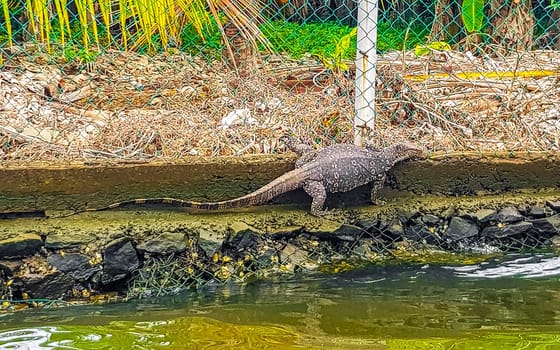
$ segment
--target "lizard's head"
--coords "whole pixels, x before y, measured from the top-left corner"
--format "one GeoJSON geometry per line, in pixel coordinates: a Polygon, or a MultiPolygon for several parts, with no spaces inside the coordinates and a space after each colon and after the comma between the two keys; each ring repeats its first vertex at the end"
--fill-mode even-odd
{"type": "Polygon", "coordinates": [[[283,143],[286,143],[293,142],[295,138],[290,134],[287,133],[279,137],[279,141],[283,143]]]}
{"type": "Polygon", "coordinates": [[[425,157],[426,153],[426,149],[423,147],[415,144],[409,143],[399,143],[392,147],[396,158],[396,162],[412,158],[421,158],[425,157]]]}
{"type": "Polygon", "coordinates": [[[279,138],[279,141],[285,145],[290,149],[292,148],[292,146],[298,143],[297,139],[292,135],[288,133],[286,133],[279,138]]]}

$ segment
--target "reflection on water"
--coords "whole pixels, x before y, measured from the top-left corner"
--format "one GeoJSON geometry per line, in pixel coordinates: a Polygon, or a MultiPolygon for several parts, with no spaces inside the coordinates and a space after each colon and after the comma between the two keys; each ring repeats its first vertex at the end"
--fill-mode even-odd
{"type": "Polygon", "coordinates": [[[447,348],[464,349],[479,348],[509,349],[514,347],[560,349],[560,258],[550,254],[511,256],[504,260],[494,260],[470,266],[395,265],[391,266],[372,266],[364,270],[336,275],[320,275],[282,282],[262,282],[245,286],[222,286],[184,295],[155,300],[99,306],[76,307],[53,310],[31,310],[0,316],[0,349],[145,349],[318,348],[409,349],[447,348]]]}

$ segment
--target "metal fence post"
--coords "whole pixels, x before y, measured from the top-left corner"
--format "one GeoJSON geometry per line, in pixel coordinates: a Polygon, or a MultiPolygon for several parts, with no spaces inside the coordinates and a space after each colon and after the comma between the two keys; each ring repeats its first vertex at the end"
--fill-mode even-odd
{"type": "Polygon", "coordinates": [[[358,10],[357,50],[356,57],[356,79],[355,83],[356,87],[355,107],[354,130],[355,136],[354,141],[356,145],[361,145],[364,134],[374,129],[375,119],[375,100],[376,64],[377,56],[376,52],[378,7],[377,0],[360,0],[358,10]]]}

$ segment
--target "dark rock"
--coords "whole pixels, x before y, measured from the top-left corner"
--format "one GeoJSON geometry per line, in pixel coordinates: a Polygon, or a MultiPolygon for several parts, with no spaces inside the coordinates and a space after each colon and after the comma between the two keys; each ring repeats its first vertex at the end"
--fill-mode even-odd
{"type": "Polygon", "coordinates": [[[185,234],[180,232],[165,232],[157,237],[146,242],[139,244],[137,247],[138,250],[146,252],[153,254],[162,255],[167,255],[179,253],[184,252],[186,248],[185,234]]]}
{"type": "Polygon", "coordinates": [[[278,253],[275,249],[267,248],[259,252],[254,260],[254,266],[258,267],[257,268],[257,269],[261,269],[269,267],[275,265],[278,260],[278,253]]]}
{"type": "Polygon", "coordinates": [[[496,220],[496,217],[497,213],[495,210],[491,209],[481,209],[474,213],[469,213],[464,216],[465,217],[475,221],[481,224],[485,224],[496,220]]]}
{"type": "Polygon", "coordinates": [[[547,201],[546,204],[549,207],[553,210],[557,212],[560,212],[560,201],[547,201]]]}
{"type": "Polygon", "coordinates": [[[102,284],[108,284],[127,278],[131,272],[138,268],[141,264],[136,251],[128,237],[111,242],[105,249],[103,259],[103,267],[102,284]]]}
{"type": "Polygon", "coordinates": [[[466,219],[458,217],[452,217],[449,224],[444,237],[448,238],[454,241],[459,240],[466,238],[475,236],[479,233],[479,229],[477,225],[466,219]]]}
{"type": "Polygon", "coordinates": [[[355,225],[360,227],[366,229],[366,230],[371,228],[376,227],[379,225],[379,220],[375,218],[369,218],[365,219],[359,219],[354,222],[355,225]]]}
{"type": "Polygon", "coordinates": [[[55,271],[47,274],[37,273],[32,273],[26,274],[17,279],[17,283],[20,290],[25,291],[29,294],[31,298],[37,298],[58,299],[65,296],[68,291],[72,289],[74,285],[74,281],[72,277],[60,271],[55,271]]]}
{"type": "Polygon", "coordinates": [[[558,214],[545,218],[536,219],[530,221],[533,225],[540,235],[547,236],[549,237],[560,233],[560,214],[558,214]]]}
{"type": "Polygon", "coordinates": [[[256,243],[261,241],[261,233],[256,229],[244,223],[236,222],[229,226],[229,234],[226,240],[230,245],[239,249],[244,249],[249,247],[253,247],[256,243]]]}
{"type": "Polygon", "coordinates": [[[79,232],[58,232],[56,233],[52,233],[47,235],[45,242],[45,246],[46,248],[55,250],[66,249],[83,246],[93,241],[96,238],[90,234],[79,232]]]}
{"type": "Polygon", "coordinates": [[[23,260],[0,260],[0,271],[2,271],[5,275],[10,276],[16,273],[23,264],[23,260]]]}
{"type": "Polygon", "coordinates": [[[386,232],[392,236],[395,237],[400,237],[404,236],[404,228],[402,224],[398,220],[394,220],[391,222],[386,226],[382,228],[382,232],[386,232]]]}
{"type": "Polygon", "coordinates": [[[228,233],[230,238],[234,237],[237,235],[246,233],[250,232],[259,235],[263,234],[259,231],[259,230],[243,222],[233,222],[228,228],[228,233]]]}
{"type": "Polygon", "coordinates": [[[15,237],[0,240],[0,258],[6,259],[7,258],[18,258],[22,257],[31,256],[37,252],[42,245],[43,247],[43,242],[40,236],[36,234],[30,233],[23,233],[19,234],[15,237]]]}
{"type": "Polygon", "coordinates": [[[433,244],[440,242],[440,237],[434,232],[430,232],[429,228],[424,225],[406,225],[404,231],[404,236],[412,241],[418,242],[422,243],[433,244]]]}
{"type": "Polygon", "coordinates": [[[406,208],[402,208],[398,210],[397,214],[396,214],[398,219],[403,223],[405,223],[412,219],[416,217],[420,214],[418,211],[406,208]]]}
{"type": "Polygon", "coordinates": [[[499,222],[506,223],[512,223],[522,221],[524,218],[518,210],[514,207],[507,207],[503,209],[497,214],[497,219],[499,222]]]}
{"type": "Polygon", "coordinates": [[[89,263],[91,258],[85,255],[76,253],[63,254],[65,255],[57,254],[52,254],[48,256],[47,260],[49,264],[55,267],[60,271],[69,275],[77,281],[86,281],[96,272],[101,270],[101,265],[93,265],[89,263]]]}
{"type": "Polygon", "coordinates": [[[491,226],[487,227],[482,230],[482,235],[487,237],[502,238],[513,236],[525,233],[533,229],[533,224],[530,222],[522,221],[517,223],[501,225],[491,226]]]}
{"type": "Polygon", "coordinates": [[[331,237],[335,237],[340,240],[353,242],[360,234],[364,233],[364,229],[361,228],[357,226],[347,224],[343,224],[339,226],[339,228],[334,231],[330,234],[331,237]]]}
{"type": "Polygon", "coordinates": [[[319,226],[307,228],[305,232],[327,240],[332,239],[336,239],[348,241],[354,241],[356,236],[366,231],[361,227],[349,224],[342,224],[342,223],[329,220],[324,220],[319,226]]]}
{"type": "Polygon", "coordinates": [[[547,215],[546,214],[545,208],[540,207],[536,206],[534,206],[529,210],[528,215],[529,217],[537,219],[538,218],[543,218],[547,215]]]}
{"type": "Polygon", "coordinates": [[[437,216],[430,214],[426,214],[422,216],[422,222],[428,225],[429,225],[433,226],[438,224],[440,220],[441,219],[437,216]]]}
{"type": "Polygon", "coordinates": [[[217,251],[218,251],[222,244],[222,242],[220,242],[212,240],[207,240],[199,237],[198,242],[198,247],[203,251],[206,256],[211,256],[217,251]]]}
{"type": "MultiPolygon", "coordinates": [[[[244,258],[247,254],[255,257],[259,256],[263,251],[262,247],[264,242],[262,235],[256,233],[247,225],[246,229],[235,230],[231,229],[229,234],[222,244],[220,250],[223,256],[228,256],[234,259],[244,258]]],[[[240,224],[237,228],[241,228],[240,224]]]]}

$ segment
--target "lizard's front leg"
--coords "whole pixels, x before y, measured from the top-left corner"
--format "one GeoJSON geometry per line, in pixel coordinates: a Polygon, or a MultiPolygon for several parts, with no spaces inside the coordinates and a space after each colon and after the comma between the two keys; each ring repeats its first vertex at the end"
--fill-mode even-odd
{"type": "Polygon", "coordinates": [[[280,138],[280,141],[284,143],[288,149],[297,154],[301,156],[302,155],[308,152],[310,152],[314,150],[314,148],[310,145],[299,142],[298,140],[293,137],[289,135],[285,135],[280,138]]]}
{"type": "Polygon", "coordinates": [[[311,145],[305,144],[300,142],[293,137],[289,135],[285,135],[279,139],[286,145],[288,149],[300,156],[300,158],[296,162],[294,167],[299,168],[305,164],[310,162],[314,160],[317,156],[318,151],[314,149],[311,145]]]}
{"type": "Polygon", "coordinates": [[[308,163],[312,161],[317,157],[318,151],[314,150],[303,154],[298,159],[295,164],[295,168],[299,168],[308,163]]]}
{"type": "Polygon", "coordinates": [[[311,210],[311,214],[317,216],[322,216],[326,214],[326,210],[323,210],[325,201],[326,201],[327,195],[326,189],[322,183],[318,181],[309,181],[304,184],[303,188],[312,198],[311,210]]]}

